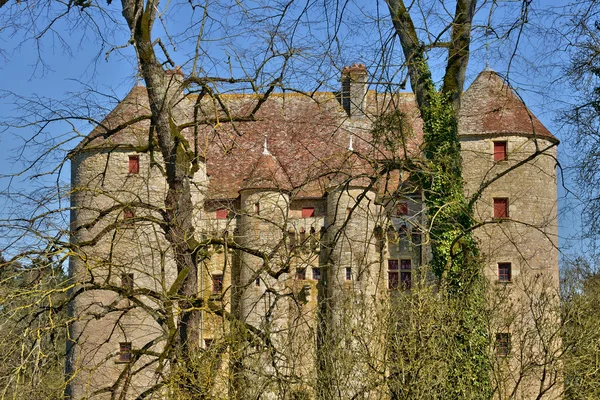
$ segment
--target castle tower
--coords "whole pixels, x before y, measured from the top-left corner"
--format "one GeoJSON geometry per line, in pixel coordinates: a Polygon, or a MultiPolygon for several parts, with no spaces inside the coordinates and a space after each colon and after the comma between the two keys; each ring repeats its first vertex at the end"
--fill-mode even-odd
{"type": "MultiPolygon", "coordinates": [[[[71,223],[73,255],[70,260],[70,272],[75,285],[71,292],[77,295],[71,304],[70,315],[75,321],[70,325],[67,349],[68,398],[135,398],[155,383],[156,357],[142,353],[160,352],[168,331],[157,319],[156,309],[160,312],[162,305],[154,296],[166,295],[175,279],[176,271],[170,247],[159,225],[154,222],[162,219],[158,209],[164,206],[164,198],[167,188],[159,167],[162,162],[161,155],[153,151],[149,143],[149,120],[143,120],[120,130],[112,131],[137,116],[150,114],[146,88],[136,85],[99,126],[71,152],[71,223]]],[[[199,156],[199,168],[193,179],[192,201],[200,207],[204,196],[203,189],[206,185],[206,172],[203,159],[199,156]]],[[[185,112],[175,112],[182,119],[185,112]]]]}
{"type": "Polygon", "coordinates": [[[236,242],[241,248],[238,252],[239,261],[232,272],[233,294],[232,305],[240,321],[262,331],[270,339],[268,343],[256,343],[256,348],[244,350],[245,355],[243,371],[245,382],[236,385],[245,392],[236,394],[239,398],[249,398],[256,397],[258,393],[277,393],[276,382],[269,382],[269,377],[274,374],[273,368],[287,369],[283,355],[289,349],[286,342],[288,301],[291,291],[289,282],[294,273],[290,269],[290,243],[286,235],[290,200],[289,193],[291,186],[276,158],[269,152],[265,138],[264,150],[257,160],[250,174],[245,180],[240,190],[240,206],[236,242]],[[264,258],[259,257],[257,253],[264,254],[264,258]],[[277,360],[274,353],[282,357],[277,360]]]}
{"type": "Polygon", "coordinates": [[[531,398],[530,390],[547,390],[548,399],[560,391],[559,365],[554,358],[559,348],[558,277],[556,157],[557,140],[526,107],[499,75],[492,71],[483,71],[463,95],[459,127],[463,161],[464,190],[467,198],[475,201],[475,218],[482,226],[474,231],[487,265],[486,274],[490,283],[490,298],[492,313],[490,336],[495,345],[496,358],[494,366],[504,385],[498,389],[502,397],[514,391],[516,398],[531,398]]]}
{"type": "Polygon", "coordinates": [[[321,261],[325,276],[320,292],[322,327],[319,342],[319,361],[325,371],[323,384],[321,389],[327,399],[327,390],[333,390],[329,396],[342,392],[344,398],[351,398],[359,393],[363,393],[364,398],[379,398],[380,394],[376,391],[371,392],[368,387],[379,379],[374,372],[373,365],[369,366],[365,360],[382,360],[383,342],[382,319],[387,309],[383,300],[387,292],[387,284],[383,272],[382,257],[381,226],[385,226],[381,206],[377,204],[373,173],[366,162],[349,151],[331,182],[327,194],[327,214],[325,235],[321,261]],[[348,382],[345,387],[327,387],[327,379],[331,382],[348,382]]]}

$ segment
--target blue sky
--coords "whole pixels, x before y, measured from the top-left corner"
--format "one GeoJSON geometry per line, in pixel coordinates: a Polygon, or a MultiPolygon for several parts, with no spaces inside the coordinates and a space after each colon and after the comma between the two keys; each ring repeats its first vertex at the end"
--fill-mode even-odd
{"type": "MultiPolygon", "coordinates": [[[[101,46],[92,30],[84,30],[77,16],[59,21],[52,27],[56,33],[49,31],[39,43],[31,39],[23,41],[37,33],[33,27],[23,28],[19,31],[8,29],[0,30],[0,111],[0,120],[5,122],[24,112],[23,101],[15,105],[15,98],[6,94],[10,92],[26,97],[39,96],[41,105],[53,106],[49,98],[78,101],[75,94],[86,88],[116,97],[97,96],[93,98],[108,104],[125,95],[135,83],[135,60],[131,47],[117,50],[105,57],[109,44],[120,45],[127,43],[128,33],[124,27],[111,23],[110,18],[120,19],[116,2],[110,11],[115,13],[101,16],[97,13],[90,22],[96,22],[108,42],[101,46]]],[[[551,66],[566,56],[558,50],[550,56],[548,51],[551,46],[557,46],[556,38],[542,37],[532,29],[520,38],[519,52],[513,54],[514,43],[496,42],[491,38],[475,44],[467,77],[469,82],[485,67],[486,59],[492,68],[502,73],[507,72],[508,58],[512,59],[509,77],[534,113],[563,143],[560,148],[560,160],[563,165],[568,166],[572,156],[565,142],[565,129],[556,122],[557,112],[564,104],[568,87],[553,80],[561,74],[560,67],[551,66]]],[[[26,138],[34,132],[35,127],[2,129],[0,124],[0,189],[6,194],[21,187],[30,188],[38,183],[28,178],[31,172],[11,179],[7,176],[21,171],[25,165],[19,160],[19,152],[26,138]]],[[[339,47],[333,49],[337,61],[357,62],[373,57],[373,47],[360,45],[362,40],[366,43],[377,35],[376,24],[364,20],[361,11],[374,11],[360,6],[353,9],[348,20],[353,26],[342,26],[339,32],[339,47]],[[352,47],[351,51],[344,51],[345,46],[352,47]]],[[[178,9],[176,3],[171,8],[166,24],[178,31],[170,44],[178,47],[178,51],[172,54],[176,62],[189,70],[192,64],[185,63],[191,50],[184,40],[190,33],[183,28],[196,19],[184,8],[178,9]]],[[[580,232],[577,201],[566,201],[566,191],[561,188],[561,245],[571,253],[584,251],[584,242],[563,240],[580,232]]],[[[204,67],[214,75],[233,53],[226,42],[208,42],[207,47],[218,60],[204,67]]],[[[26,159],[31,160],[50,140],[58,138],[70,127],[59,124],[45,128],[47,136],[25,153],[26,159]]],[[[545,15],[561,3],[553,1],[534,2],[538,9],[532,16],[537,24],[549,26],[555,15],[545,15]]],[[[258,32],[246,35],[231,37],[230,45],[243,46],[245,52],[250,52],[264,39],[258,32]]],[[[294,44],[303,42],[309,16],[297,28],[294,44]]],[[[311,34],[324,39],[335,30],[335,26],[320,26],[321,31],[313,30],[311,34]]],[[[496,11],[499,19],[513,20],[518,12],[496,11]]],[[[88,123],[76,122],[74,126],[84,134],[92,129],[88,123]]],[[[4,198],[0,211],[4,214],[16,212],[4,198]]],[[[223,35],[226,24],[220,26],[216,21],[211,28],[215,34],[223,35]]],[[[73,140],[62,145],[63,152],[74,147],[77,141],[73,140]]],[[[477,22],[484,23],[488,9],[483,9],[477,22]]],[[[60,178],[68,184],[68,165],[60,178]]],[[[300,68],[317,68],[306,61],[307,65],[298,64],[300,68]]],[[[51,158],[43,167],[46,171],[55,159],[51,158]]],[[[325,83],[331,87],[338,85],[335,79],[325,83]]],[[[52,175],[46,180],[54,182],[57,175],[52,175]]],[[[234,17],[229,16],[227,22],[235,24],[234,17]]],[[[323,10],[314,9],[311,17],[323,10]]],[[[432,59],[432,66],[441,65],[432,59]]],[[[573,187],[567,178],[567,186],[573,187]]]]}

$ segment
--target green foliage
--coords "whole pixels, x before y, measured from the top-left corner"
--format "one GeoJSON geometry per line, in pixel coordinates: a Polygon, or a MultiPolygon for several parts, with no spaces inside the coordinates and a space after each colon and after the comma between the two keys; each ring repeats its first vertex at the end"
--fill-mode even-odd
{"type": "Polygon", "coordinates": [[[600,398],[600,317],[600,274],[590,266],[588,261],[578,258],[563,269],[562,289],[563,293],[562,318],[564,326],[562,338],[565,351],[564,367],[565,381],[565,398],[575,400],[600,398]]]}
{"type": "Polygon", "coordinates": [[[398,109],[391,112],[380,116],[374,121],[371,130],[374,144],[382,147],[390,151],[394,154],[402,150],[406,156],[406,146],[407,140],[411,138],[414,134],[411,122],[407,120],[406,114],[398,109]]]}
{"type": "MultiPolygon", "coordinates": [[[[472,210],[468,207],[463,192],[460,146],[456,116],[451,99],[447,94],[437,91],[425,60],[421,60],[420,65],[425,91],[425,105],[420,108],[424,124],[424,137],[423,150],[425,157],[425,168],[417,173],[418,181],[423,189],[430,226],[429,234],[432,252],[431,269],[441,282],[440,298],[449,305],[451,312],[452,329],[448,333],[446,340],[437,341],[439,346],[451,346],[452,352],[445,357],[445,385],[439,388],[439,398],[485,399],[491,398],[489,343],[487,328],[485,295],[486,289],[482,263],[477,245],[470,231],[473,224],[472,210]]],[[[403,132],[402,118],[385,120],[391,132],[403,132]],[[400,124],[395,129],[389,125],[394,122],[400,124]]],[[[384,135],[376,131],[379,138],[384,135]]],[[[381,130],[382,123],[376,127],[381,130]]]]}
{"type": "Polygon", "coordinates": [[[0,261],[0,348],[0,398],[13,399],[58,399],[63,398],[64,384],[64,369],[67,311],[64,306],[66,297],[64,288],[66,277],[61,265],[57,265],[51,258],[34,260],[26,265],[16,262],[0,261]]]}

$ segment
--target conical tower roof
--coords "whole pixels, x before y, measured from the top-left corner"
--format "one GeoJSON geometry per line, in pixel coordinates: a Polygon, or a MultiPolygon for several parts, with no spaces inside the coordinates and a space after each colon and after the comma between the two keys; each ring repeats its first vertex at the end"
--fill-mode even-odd
{"type": "Polygon", "coordinates": [[[72,152],[101,148],[114,148],[122,146],[133,147],[143,147],[148,146],[148,130],[150,126],[150,110],[147,92],[146,88],[138,85],[133,87],[123,100],[111,111],[72,152]]]}
{"type": "Polygon", "coordinates": [[[461,98],[461,109],[459,117],[459,134],[472,136],[505,135],[515,134],[543,138],[551,141],[558,142],[557,138],[552,135],[548,130],[530,111],[523,102],[496,72],[490,70],[486,70],[481,72],[461,98]]]}
{"type": "Polygon", "coordinates": [[[242,183],[240,190],[246,190],[250,189],[259,190],[268,190],[289,191],[292,187],[289,178],[277,160],[268,150],[265,142],[264,150],[255,163],[247,178],[242,183]]]}

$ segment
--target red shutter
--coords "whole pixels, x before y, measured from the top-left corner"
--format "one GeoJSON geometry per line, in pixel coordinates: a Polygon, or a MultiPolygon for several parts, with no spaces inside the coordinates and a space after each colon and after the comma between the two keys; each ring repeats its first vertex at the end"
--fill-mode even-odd
{"type": "Polygon", "coordinates": [[[497,219],[501,219],[508,218],[508,199],[504,198],[495,198],[493,199],[494,205],[494,218],[497,219]]]}
{"type": "Polygon", "coordinates": [[[228,210],[223,208],[224,209],[217,209],[216,212],[216,219],[227,219],[228,215],[228,210]]]}
{"type": "Polygon", "coordinates": [[[397,204],[397,215],[400,216],[408,215],[408,204],[403,202],[404,203],[401,203],[397,204]]]}
{"type": "Polygon", "coordinates": [[[494,142],[494,161],[503,161],[507,159],[507,143],[504,141],[500,142],[494,142]]]}
{"type": "Polygon", "coordinates": [[[314,207],[304,207],[306,208],[302,208],[302,218],[310,218],[314,217],[315,211],[314,207]]]}
{"type": "Polygon", "coordinates": [[[135,155],[131,156],[129,156],[129,174],[138,174],[139,172],[139,156],[135,155]]]}

